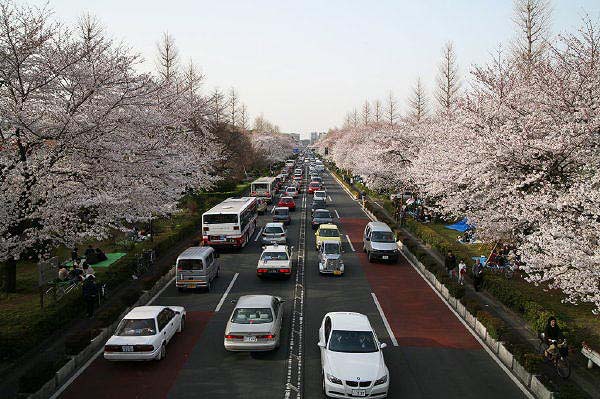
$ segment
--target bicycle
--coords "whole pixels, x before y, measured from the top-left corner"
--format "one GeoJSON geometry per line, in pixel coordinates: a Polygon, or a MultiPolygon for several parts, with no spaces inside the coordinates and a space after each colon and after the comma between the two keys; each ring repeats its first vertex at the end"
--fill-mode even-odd
{"type": "Polygon", "coordinates": [[[134,279],[140,278],[152,270],[153,265],[155,260],[155,250],[144,250],[137,258],[137,264],[134,276],[134,279]]]}
{"type": "Polygon", "coordinates": [[[44,293],[46,295],[52,294],[56,301],[61,300],[64,296],[68,294],[76,288],[77,288],[80,282],[72,280],[66,280],[64,281],[56,281],[48,283],[49,287],[44,293]]]}
{"type": "Polygon", "coordinates": [[[564,379],[569,378],[571,371],[571,366],[568,357],[568,351],[567,340],[565,339],[559,342],[559,340],[549,339],[549,340],[555,348],[554,351],[548,352],[549,346],[543,332],[538,335],[540,342],[538,349],[539,354],[543,355],[545,360],[553,364],[559,376],[564,379]]]}

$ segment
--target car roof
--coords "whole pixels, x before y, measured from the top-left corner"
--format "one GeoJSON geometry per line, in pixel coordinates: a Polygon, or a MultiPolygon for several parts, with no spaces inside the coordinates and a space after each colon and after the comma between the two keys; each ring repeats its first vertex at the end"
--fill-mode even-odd
{"type": "Polygon", "coordinates": [[[280,210],[284,210],[288,212],[289,212],[289,208],[287,207],[275,207],[274,209],[275,211],[280,210]]]}
{"type": "Polygon", "coordinates": [[[166,307],[162,306],[141,306],[133,308],[129,313],[126,314],[125,319],[141,319],[154,318],[166,307]]]}
{"type": "Polygon", "coordinates": [[[203,247],[190,247],[185,250],[178,256],[177,260],[184,259],[202,259],[212,252],[214,252],[213,248],[209,246],[205,246],[203,247]]]}
{"type": "Polygon", "coordinates": [[[287,249],[287,245],[280,245],[272,244],[274,245],[269,245],[265,246],[263,252],[267,251],[276,252],[286,252],[288,248],[287,249]]]}
{"type": "Polygon", "coordinates": [[[369,225],[372,231],[387,231],[391,232],[392,231],[390,227],[385,223],[381,222],[370,222],[369,225]]]}
{"type": "Polygon", "coordinates": [[[321,224],[319,227],[319,229],[339,229],[337,228],[339,227],[334,224],[329,223],[327,224],[321,224]]]}
{"type": "Polygon", "coordinates": [[[269,295],[244,295],[239,298],[236,304],[236,308],[243,307],[271,307],[271,303],[273,296],[269,295]]]}
{"type": "Polygon", "coordinates": [[[319,208],[320,209],[315,209],[314,213],[315,211],[315,213],[321,211],[330,213],[331,212],[327,209],[323,209],[319,208]]]}
{"type": "Polygon", "coordinates": [[[326,191],[324,190],[318,190],[314,192],[316,193],[314,194],[319,193],[326,193],[326,191]]]}
{"type": "Polygon", "coordinates": [[[281,199],[287,199],[292,200],[294,199],[290,196],[282,196],[281,199]]]}
{"type": "Polygon", "coordinates": [[[270,227],[284,227],[284,224],[280,222],[269,222],[265,224],[265,228],[270,227]]]}
{"type": "Polygon", "coordinates": [[[372,331],[373,329],[369,321],[367,316],[359,313],[353,312],[330,312],[325,316],[330,318],[332,322],[332,329],[335,330],[360,331],[372,331]]]}

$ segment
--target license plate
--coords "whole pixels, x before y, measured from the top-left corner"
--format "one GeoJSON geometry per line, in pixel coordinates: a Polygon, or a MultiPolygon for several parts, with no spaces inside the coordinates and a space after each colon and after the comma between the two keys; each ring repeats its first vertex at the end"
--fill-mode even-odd
{"type": "Polygon", "coordinates": [[[278,270],[277,269],[273,269],[268,271],[270,273],[278,273],[278,270]]]}
{"type": "Polygon", "coordinates": [[[244,342],[257,342],[257,338],[254,336],[245,336],[244,338],[244,342]]]}
{"type": "Polygon", "coordinates": [[[390,258],[386,255],[385,255],[381,257],[383,258],[382,259],[386,260],[390,258]]]}
{"type": "Polygon", "coordinates": [[[194,288],[197,286],[194,284],[189,284],[188,283],[187,288],[194,288]]]}
{"type": "Polygon", "coordinates": [[[340,275],[342,274],[340,270],[334,270],[333,274],[336,275],[340,275]]]}
{"type": "Polygon", "coordinates": [[[122,346],[122,351],[125,352],[133,352],[133,346],[128,345],[126,346],[122,346]]]}
{"type": "Polygon", "coordinates": [[[366,395],[366,390],[357,390],[353,389],[352,391],[352,395],[354,396],[361,397],[365,397],[366,395]]]}

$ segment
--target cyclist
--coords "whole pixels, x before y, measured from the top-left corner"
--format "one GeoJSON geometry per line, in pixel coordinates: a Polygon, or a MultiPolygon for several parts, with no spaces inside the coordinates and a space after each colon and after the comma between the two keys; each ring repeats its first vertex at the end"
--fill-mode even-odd
{"type": "Polygon", "coordinates": [[[544,333],[544,338],[549,348],[545,350],[545,355],[547,358],[549,354],[554,356],[556,352],[556,342],[552,342],[562,340],[564,336],[561,331],[554,316],[550,316],[548,320],[544,333]]]}

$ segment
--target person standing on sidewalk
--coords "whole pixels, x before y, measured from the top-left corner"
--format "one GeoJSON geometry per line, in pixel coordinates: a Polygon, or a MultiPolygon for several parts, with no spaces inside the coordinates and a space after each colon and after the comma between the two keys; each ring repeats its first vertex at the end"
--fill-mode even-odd
{"type": "Polygon", "coordinates": [[[456,257],[455,256],[452,252],[453,251],[448,251],[448,253],[445,259],[445,266],[448,272],[450,279],[452,279],[454,275],[454,270],[456,269],[457,265],[456,257]]]}
{"type": "Polygon", "coordinates": [[[95,281],[95,276],[92,274],[88,274],[84,280],[82,289],[83,293],[83,297],[86,305],[87,316],[91,318],[93,314],[95,306],[98,300],[98,288],[95,281]]]}
{"type": "Polygon", "coordinates": [[[462,258],[458,266],[458,282],[462,285],[464,285],[464,278],[466,274],[466,264],[462,258]]]}
{"type": "Polygon", "coordinates": [[[473,282],[475,291],[479,291],[480,288],[483,282],[483,266],[480,261],[479,259],[478,259],[473,269],[473,282]]]}

